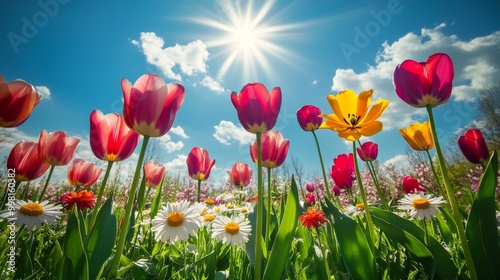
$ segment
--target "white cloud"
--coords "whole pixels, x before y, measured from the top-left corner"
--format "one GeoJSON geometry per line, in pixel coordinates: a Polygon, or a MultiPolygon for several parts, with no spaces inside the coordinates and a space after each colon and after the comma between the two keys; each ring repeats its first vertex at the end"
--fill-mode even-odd
{"type": "Polygon", "coordinates": [[[318,83],[317,79],[316,81],[315,79],[312,83],[313,86],[316,86],[318,83]]]}
{"type": "Polygon", "coordinates": [[[250,144],[255,139],[254,135],[248,132],[240,125],[236,126],[233,122],[222,120],[218,125],[214,126],[215,132],[213,135],[219,142],[226,145],[230,145],[233,141],[239,142],[239,144],[250,144]]]}
{"type": "Polygon", "coordinates": [[[165,149],[168,152],[166,153],[171,153],[175,151],[181,150],[184,146],[183,142],[181,141],[176,141],[178,142],[171,141],[171,138],[169,134],[165,134],[164,136],[157,138],[159,142],[161,147],[165,149]]]}
{"type": "Polygon", "coordinates": [[[182,138],[186,139],[190,137],[186,135],[183,128],[180,126],[175,126],[177,127],[173,127],[170,129],[170,133],[171,132],[182,138]]]}
{"type": "Polygon", "coordinates": [[[141,32],[140,41],[132,40],[132,44],[139,46],[146,57],[147,62],[155,66],[163,72],[169,79],[182,80],[180,73],[173,72],[176,65],[184,75],[192,76],[198,73],[205,73],[207,68],[206,61],[209,54],[204,43],[200,40],[196,40],[191,42],[186,45],[180,45],[178,44],[164,48],[164,40],[153,32],[141,32]]]}
{"type": "Polygon", "coordinates": [[[45,86],[41,85],[42,86],[35,86],[35,90],[41,94],[43,99],[50,100],[51,98],[51,92],[49,88],[45,86]]]}
{"type": "Polygon", "coordinates": [[[203,78],[203,80],[199,83],[202,85],[217,93],[223,93],[227,91],[216,81],[211,77],[209,76],[207,76],[203,78]]]}
{"type": "Polygon", "coordinates": [[[500,43],[500,31],[482,37],[478,37],[468,41],[461,40],[457,36],[444,34],[445,24],[441,24],[433,29],[423,28],[419,33],[408,33],[391,44],[385,42],[375,59],[375,65],[369,65],[366,71],[357,73],[352,69],[337,69],[333,78],[332,90],[336,92],[351,88],[358,93],[368,89],[374,89],[374,100],[381,99],[388,99],[391,103],[380,119],[384,124],[384,129],[404,127],[417,120],[418,115],[425,115],[425,110],[414,110],[398,98],[394,90],[392,79],[393,72],[396,66],[408,58],[418,61],[425,61],[431,55],[438,52],[447,53],[453,59],[455,72],[452,101],[471,101],[477,98],[477,92],[492,83],[492,77],[500,75],[500,56],[498,56],[498,47],[500,43]]]}
{"type": "Polygon", "coordinates": [[[168,173],[174,173],[187,174],[187,167],[186,163],[187,155],[182,154],[178,154],[176,158],[173,160],[165,164],[168,173]]]}
{"type": "Polygon", "coordinates": [[[409,170],[411,167],[407,156],[402,154],[399,154],[388,160],[383,163],[384,166],[391,164],[401,170],[409,170]]]}

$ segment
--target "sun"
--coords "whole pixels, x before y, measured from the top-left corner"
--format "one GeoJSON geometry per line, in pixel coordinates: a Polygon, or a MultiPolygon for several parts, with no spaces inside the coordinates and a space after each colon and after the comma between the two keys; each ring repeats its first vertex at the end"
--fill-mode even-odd
{"type": "Polygon", "coordinates": [[[294,55],[292,51],[281,46],[277,38],[282,41],[293,38],[291,33],[298,28],[301,24],[280,24],[278,17],[270,14],[276,1],[263,1],[262,5],[256,8],[256,4],[252,0],[242,1],[219,0],[214,3],[218,13],[212,18],[197,18],[192,20],[198,23],[211,28],[216,32],[210,34],[206,43],[207,47],[217,50],[213,57],[223,59],[217,74],[217,79],[223,79],[229,71],[238,71],[246,81],[256,81],[261,73],[271,78],[276,76],[271,58],[290,64],[291,59],[294,55]],[[245,7],[240,6],[242,2],[246,3],[245,7]]]}

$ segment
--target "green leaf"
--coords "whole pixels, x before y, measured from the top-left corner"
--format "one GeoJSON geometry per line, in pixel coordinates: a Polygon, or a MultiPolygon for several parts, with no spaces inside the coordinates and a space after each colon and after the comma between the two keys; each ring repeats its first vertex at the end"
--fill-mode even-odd
{"type": "Polygon", "coordinates": [[[77,207],[73,207],[68,216],[68,220],[63,246],[64,262],[62,272],[62,279],[89,279],[88,264],[88,259],[86,255],[84,244],[84,238],[81,234],[82,221],[79,220],[77,211],[77,207]]]}
{"type": "MultiPolygon", "coordinates": [[[[255,249],[256,243],[255,234],[252,234],[248,236],[248,240],[245,247],[245,249],[246,253],[249,259],[250,264],[254,265],[255,261],[255,249]]],[[[257,213],[257,204],[255,204],[252,212],[248,214],[248,219],[249,219],[252,230],[252,232],[255,232],[256,227],[257,213]]]]}
{"type": "Polygon", "coordinates": [[[373,222],[390,238],[400,243],[408,249],[424,266],[428,274],[438,279],[456,279],[458,276],[458,270],[454,263],[450,254],[433,236],[429,235],[429,246],[426,247],[424,242],[425,232],[417,225],[413,222],[388,211],[376,208],[370,208],[373,214],[373,222]]]}
{"type": "Polygon", "coordinates": [[[60,245],[58,241],[56,240],[55,239],[54,244],[54,245],[51,252],[49,256],[48,267],[48,271],[53,274],[55,275],[59,275],[60,270],[63,259],[63,253],[60,245]]]}
{"type": "Polygon", "coordinates": [[[298,200],[298,191],[293,175],[292,177],[292,182],[290,192],[287,199],[283,216],[271,250],[269,256],[267,264],[264,271],[263,279],[280,279],[284,269],[290,253],[291,246],[298,220],[298,209],[299,205],[298,200]]]}
{"type": "Polygon", "coordinates": [[[379,279],[375,263],[375,259],[373,254],[370,249],[369,245],[363,230],[360,227],[352,218],[342,213],[326,198],[326,203],[323,207],[324,212],[333,224],[339,246],[339,251],[344,260],[345,267],[352,278],[357,279],[379,279]]]}
{"type": "Polygon", "coordinates": [[[129,226],[126,238],[126,244],[129,244],[131,241],[134,235],[134,228],[136,219],[135,212],[137,208],[135,204],[134,204],[132,208],[130,219],[129,226]]]}
{"type": "Polygon", "coordinates": [[[158,212],[161,204],[162,188],[164,180],[165,177],[163,177],[159,185],[156,189],[155,195],[152,202],[151,206],[150,217],[152,219],[154,219],[158,212]]]}
{"type": "Polygon", "coordinates": [[[498,174],[498,154],[494,151],[486,168],[481,179],[480,184],[467,221],[466,234],[468,240],[471,253],[479,280],[480,279],[500,279],[500,267],[497,260],[500,260],[500,255],[499,236],[497,226],[495,207],[495,190],[497,186],[498,174]]]}
{"type": "Polygon", "coordinates": [[[110,256],[116,240],[117,227],[116,218],[112,210],[113,197],[111,196],[106,201],[99,210],[96,220],[92,229],[91,230],[87,240],[87,252],[89,260],[89,275],[90,279],[96,279],[104,263],[110,256]]]}
{"type": "Polygon", "coordinates": [[[14,266],[17,267],[16,272],[13,279],[23,279],[33,274],[33,266],[32,262],[26,241],[23,240],[20,244],[21,249],[19,258],[14,266]]]}

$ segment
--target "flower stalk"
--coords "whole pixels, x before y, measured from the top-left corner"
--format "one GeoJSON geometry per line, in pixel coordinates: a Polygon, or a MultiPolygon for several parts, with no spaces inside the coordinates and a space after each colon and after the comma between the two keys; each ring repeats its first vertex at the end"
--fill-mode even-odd
{"type": "Polygon", "coordinates": [[[255,267],[254,280],[261,280],[262,250],[262,237],[263,201],[263,192],[262,169],[262,157],[261,136],[262,132],[256,132],[257,150],[258,155],[257,166],[257,179],[258,177],[257,186],[257,218],[256,233],[255,240],[256,238],[255,259],[255,267]]]}
{"type": "Polygon", "coordinates": [[[47,179],[40,195],[38,201],[43,201],[43,198],[45,194],[47,188],[53,172],[55,165],[51,165],[47,179]]]}
{"type": "Polygon", "coordinates": [[[331,200],[331,196],[329,188],[329,185],[325,169],[321,151],[318,139],[316,135],[314,130],[311,131],[314,137],[318,153],[321,166],[322,173],[323,177],[324,183],[325,188],[328,199],[331,200]]]}
{"type": "Polygon", "coordinates": [[[106,186],[113,163],[113,161],[108,161],[108,162],[105,174],[99,190],[95,205],[94,206],[90,224],[89,225],[90,230],[93,226],[97,217],[97,213],[101,204],[101,201],[103,196],[104,190],[106,186]]]}

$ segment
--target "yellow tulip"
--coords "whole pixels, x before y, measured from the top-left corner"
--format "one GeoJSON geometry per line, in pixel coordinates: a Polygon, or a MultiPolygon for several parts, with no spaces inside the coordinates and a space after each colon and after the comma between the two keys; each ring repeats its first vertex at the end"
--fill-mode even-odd
{"type": "Polygon", "coordinates": [[[354,91],[348,90],[337,93],[337,96],[332,95],[328,95],[327,99],[333,111],[333,114],[321,114],[326,120],[321,124],[320,129],[330,129],[338,132],[338,136],[349,141],[356,141],[362,136],[370,136],[382,131],[382,122],[376,120],[384,111],[390,102],[386,100],[379,100],[374,103],[369,111],[373,90],[364,91],[360,93],[359,98],[354,91]]]}
{"type": "Polygon", "coordinates": [[[434,146],[434,144],[431,132],[430,123],[427,121],[423,123],[415,123],[408,126],[406,130],[402,128],[398,130],[408,144],[415,150],[420,151],[426,151],[432,149],[434,146]]]}

